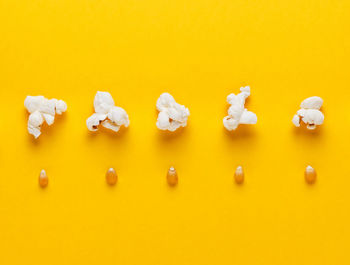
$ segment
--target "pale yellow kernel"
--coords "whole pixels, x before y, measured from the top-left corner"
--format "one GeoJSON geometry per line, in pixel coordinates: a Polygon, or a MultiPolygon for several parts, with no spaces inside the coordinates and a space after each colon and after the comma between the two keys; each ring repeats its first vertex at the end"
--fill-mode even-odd
{"type": "Polygon", "coordinates": [[[106,182],[110,185],[115,185],[117,183],[118,177],[116,171],[112,168],[110,168],[106,173],[106,182]]]}
{"type": "Polygon", "coordinates": [[[307,183],[311,184],[315,182],[317,177],[317,173],[316,173],[315,169],[310,166],[307,166],[305,170],[305,179],[307,183]]]}
{"type": "Polygon", "coordinates": [[[236,183],[238,184],[242,184],[244,181],[244,172],[242,166],[238,166],[236,169],[236,170],[234,174],[234,178],[236,183]]]}
{"type": "Polygon", "coordinates": [[[40,172],[39,179],[39,183],[40,187],[45,188],[48,184],[48,178],[45,170],[43,170],[40,172]]]}
{"type": "Polygon", "coordinates": [[[178,182],[178,176],[176,171],[174,167],[170,167],[167,173],[167,181],[170,187],[171,186],[176,186],[178,182]]]}

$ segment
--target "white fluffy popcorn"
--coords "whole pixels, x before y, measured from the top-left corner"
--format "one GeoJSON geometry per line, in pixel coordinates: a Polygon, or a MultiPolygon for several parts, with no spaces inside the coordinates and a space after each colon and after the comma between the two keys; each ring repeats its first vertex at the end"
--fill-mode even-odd
{"type": "Polygon", "coordinates": [[[223,123],[225,128],[230,131],[235,130],[238,126],[240,124],[256,124],[257,122],[257,118],[256,114],[252,112],[247,110],[244,105],[245,105],[245,101],[250,95],[250,88],[251,87],[247,86],[245,87],[241,87],[240,90],[242,92],[236,95],[234,94],[233,93],[227,96],[227,102],[231,105],[228,110],[228,116],[227,116],[223,119],[223,123]]]}
{"type": "Polygon", "coordinates": [[[95,96],[94,105],[95,113],[87,119],[87,126],[90,131],[97,131],[100,124],[104,127],[113,131],[118,132],[121,126],[129,127],[129,119],[128,115],[124,109],[120,107],[115,106],[114,101],[110,93],[106,92],[102,92],[98,91],[95,96]]]}
{"type": "Polygon", "coordinates": [[[24,105],[30,114],[29,116],[28,123],[27,128],[28,126],[28,132],[37,138],[41,135],[41,125],[45,122],[49,125],[53,125],[56,113],[60,115],[67,110],[67,106],[65,102],[61,100],[53,99],[47,99],[42,96],[27,96],[25,100],[24,105]]]}
{"type": "Polygon", "coordinates": [[[161,130],[174,131],[181,127],[185,127],[187,124],[188,117],[190,114],[189,109],[184,106],[177,103],[173,97],[173,96],[168,93],[164,93],[160,95],[157,101],[156,106],[159,113],[156,125],[161,130]]]}
{"type": "Polygon", "coordinates": [[[307,129],[312,130],[316,128],[319,125],[323,124],[324,118],[324,114],[319,110],[322,106],[323,102],[322,98],[316,96],[305,99],[301,104],[300,107],[301,109],[297,111],[297,114],[293,117],[292,121],[293,123],[296,127],[300,127],[301,120],[302,121],[306,124],[307,129]]]}

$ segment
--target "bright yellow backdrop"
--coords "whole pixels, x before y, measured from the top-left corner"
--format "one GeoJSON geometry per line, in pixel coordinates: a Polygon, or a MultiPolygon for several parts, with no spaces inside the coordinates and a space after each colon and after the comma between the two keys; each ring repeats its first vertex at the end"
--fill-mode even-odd
{"type": "Polygon", "coordinates": [[[350,59],[350,5],[348,0],[295,0],[291,1],[227,0],[120,1],[93,0],[0,0],[0,137],[0,264],[46,264],[119,264],[124,265],[221,264],[349,264],[350,210],[350,167],[349,63],[350,59]],[[89,133],[85,125],[86,118],[92,114],[93,98],[97,90],[110,91],[117,104],[128,111],[132,125],[118,135],[104,131],[94,134],[89,133]],[[26,130],[26,113],[22,103],[28,94],[64,99],[68,104],[69,110],[35,142],[26,130]],[[172,93],[177,101],[189,107],[191,114],[188,127],[171,137],[157,130],[155,104],[159,94],[166,91],[172,93]],[[253,90],[246,107],[258,114],[258,125],[243,127],[231,134],[223,130],[222,119],[227,111],[226,96],[231,92],[237,93],[241,85],[250,85],[253,90]],[[324,98],[325,124],[317,131],[312,133],[294,129],[291,119],[303,99],[314,94],[324,98]],[[165,183],[165,172],[173,164],[179,172],[179,186],[171,190],[165,183]],[[302,172],[308,163],[318,170],[318,182],[311,187],[305,184],[302,172]],[[115,167],[119,175],[119,183],[113,189],[106,185],[104,175],[108,167],[115,167]],[[240,163],[246,169],[246,182],[242,187],[233,184],[233,171],[240,163]],[[43,190],[38,187],[37,177],[42,168],[46,169],[50,180],[49,187],[43,190]]]}

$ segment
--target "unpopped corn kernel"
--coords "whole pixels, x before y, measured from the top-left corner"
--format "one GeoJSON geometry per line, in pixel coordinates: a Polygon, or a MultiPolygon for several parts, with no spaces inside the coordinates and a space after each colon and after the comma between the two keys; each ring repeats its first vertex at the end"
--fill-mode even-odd
{"type": "Polygon", "coordinates": [[[317,177],[317,174],[314,168],[310,166],[307,166],[305,170],[305,179],[307,183],[311,184],[315,182],[317,177]]]}
{"type": "Polygon", "coordinates": [[[167,173],[167,181],[170,186],[176,186],[178,183],[178,176],[176,171],[174,167],[170,167],[167,173]]]}
{"type": "Polygon", "coordinates": [[[48,184],[48,178],[45,170],[43,170],[40,172],[39,179],[39,185],[43,188],[45,188],[48,184]]]}
{"type": "Polygon", "coordinates": [[[244,181],[244,172],[242,166],[238,166],[235,171],[234,176],[235,182],[238,184],[242,184],[244,181]]]}
{"type": "Polygon", "coordinates": [[[118,179],[118,177],[116,171],[112,168],[110,168],[106,173],[106,180],[109,185],[115,185],[118,179]]]}

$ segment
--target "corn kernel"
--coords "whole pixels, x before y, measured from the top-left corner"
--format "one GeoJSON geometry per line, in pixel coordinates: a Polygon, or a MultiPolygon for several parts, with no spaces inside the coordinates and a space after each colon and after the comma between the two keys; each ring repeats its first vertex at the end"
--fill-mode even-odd
{"type": "Polygon", "coordinates": [[[110,168],[106,173],[106,182],[110,185],[115,185],[118,179],[118,177],[116,171],[112,168],[110,168]]]}
{"type": "Polygon", "coordinates": [[[170,167],[167,173],[167,181],[170,187],[171,186],[176,186],[178,182],[178,176],[176,171],[174,167],[170,167]]]}
{"type": "Polygon", "coordinates": [[[48,184],[48,178],[45,170],[43,170],[40,172],[39,179],[39,185],[43,188],[45,188],[48,184]]]}
{"type": "Polygon", "coordinates": [[[305,179],[307,183],[311,184],[315,182],[316,180],[317,174],[315,170],[315,169],[310,166],[307,166],[305,170],[305,179]]]}
{"type": "Polygon", "coordinates": [[[238,166],[236,169],[236,170],[234,174],[234,178],[236,183],[238,184],[242,184],[244,181],[244,172],[242,166],[238,166]]]}

